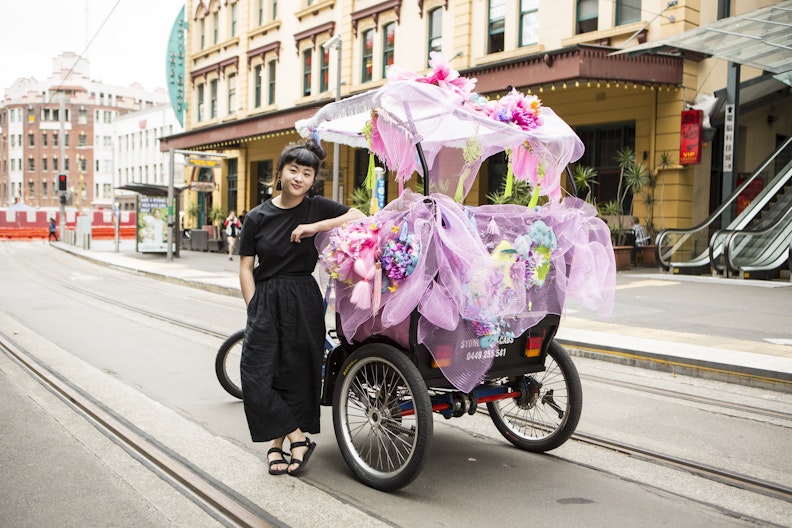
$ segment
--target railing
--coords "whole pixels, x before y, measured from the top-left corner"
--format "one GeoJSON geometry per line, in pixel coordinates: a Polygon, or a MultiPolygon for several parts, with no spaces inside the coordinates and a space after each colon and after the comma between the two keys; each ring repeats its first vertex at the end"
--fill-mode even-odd
{"type": "MultiPolygon", "coordinates": [[[[715,242],[716,250],[714,256],[710,251],[710,233],[714,225],[735,203],[740,194],[751,185],[753,181],[761,176],[783,151],[792,145],[792,136],[784,141],[782,145],[763,161],[750,177],[745,180],[708,218],[698,225],[685,229],[666,229],[661,231],[656,238],[656,255],[661,267],[667,270],[674,265],[682,267],[710,267],[713,257],[720,258],[721,254],[715,242]]],[[[789,164],[782,172],[785,176],[777,178],[754,199],[749,206],[730,223],[728,229],[738,230],[746,227],[773,198],[792,178],[792,170],[789,164]]]]}
{"type": "MultiPolygon", "coordinates": [[[[792,244],[792,207],[787,207],[783,215],[778,218],[769,226],[762,229],[750,230],[722,230],[717,233],[723,236],[723,243],[721,247],[723,256],[723,265],[718,268],[727,277],[731,274],[738,274],[741,269],[776,269],[783,265],[786,260],[790,258],[789,251],[792,244]]],[[[710,245],[710,258],[715,262],[712,256],[714,247],[710,245]]]]}

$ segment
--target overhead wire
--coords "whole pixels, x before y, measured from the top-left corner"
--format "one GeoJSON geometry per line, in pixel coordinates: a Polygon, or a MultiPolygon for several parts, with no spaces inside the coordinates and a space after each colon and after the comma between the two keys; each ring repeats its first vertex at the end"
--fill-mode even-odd
{"type": "Polygon", "coordinates": [[[64,85],[66,81],[83,58],[94,41],[99,35],[103,28],[110,18],[122,0],[116,0],[115,3],[82,51],[77,57],[75,61],[71,67],[63,77],[60,83],[54,90],[50,88],[50,93],[48,103],[51,102],[55,92],[57,94],[64,85]]]}

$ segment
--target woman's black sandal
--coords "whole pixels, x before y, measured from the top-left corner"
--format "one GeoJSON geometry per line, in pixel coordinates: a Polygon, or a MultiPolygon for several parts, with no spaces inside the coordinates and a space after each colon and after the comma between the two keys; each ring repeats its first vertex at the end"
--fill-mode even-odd
{"type": "Polygon", "coordinates": [[[284,474],[288,472],[288,467],[289,463],[285,458],[288,454],[281,449],[272,447],[267,453],[268,456],[273,453],[278,453],[282,455],[282,459],[269,460],[269,475],[280,475],[284,474]],[[286,469],[273,469],[273,465],[282,465],[280,464],[288,466],[286,469]]]}
{"type": "Polygon", "coordinates": [[[308,449],[304,455],[302,460],[297,459],[292,456],[290,466],[295,464],[298,466],[293,470],[288,471],[289,475],[294,476],[303,470],[316,446],[316,443],[312,441],[306,436],[304,441],[294,442],[290,444],[290,451],[297,447],[308,447],[308,449]]]}

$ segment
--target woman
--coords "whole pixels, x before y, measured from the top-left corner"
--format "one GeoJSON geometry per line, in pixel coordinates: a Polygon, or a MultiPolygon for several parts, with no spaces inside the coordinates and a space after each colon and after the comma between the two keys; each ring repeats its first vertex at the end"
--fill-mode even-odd
{"type": "Polygon", "coordinates": [[[242,225],[240,221],[236,216],[234,210],[231,210],[227,218],[225,219],[224,224],[225,231],[227,238],[228,254],[229,260],[233,260],[233,255],[238,235],[242,225]]]}
{"type": "Polygon", "coordinates": [[[251,210],[246,216],[240,236],[240,285],[247,308],[247,323],[241,363],[241,378],[244,406],[252,441],[257,442],[272,441],[268,453],[269,473],[296,475],[302,471],[316,446],[306,435],[318,433],[320,428],[320,384],[325,329],[322,295],[312,274],[319,257],[312,236],[365,216],[361,212],[320,196],[307,196],[326,152],[316,142],[309,140],[304,144],[291,144],[283,151],[277,166],[278,182],[276,187],[281,193],[251,210]],[[286,437],[289,441],[289,455],[282,450],[286,437]]]}

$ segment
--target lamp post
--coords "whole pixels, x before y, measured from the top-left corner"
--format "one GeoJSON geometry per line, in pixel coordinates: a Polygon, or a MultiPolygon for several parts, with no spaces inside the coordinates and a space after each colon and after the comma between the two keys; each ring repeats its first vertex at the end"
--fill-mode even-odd
{"type": "MultiPolygon", "coordinates": [[[[341,79],[341,58],[342,60],[341,50],[342,40],[340,34],[336,34],[329,40],[322,45],[323,49],[335,48],[337,57],[336,80],[336,86],[335,101],[340,101],[341,79]]],[[[335,141],[333,151],[333,172],[332,199],[339,202],[339,168],[340,146],[338,142],[335,141]]]]}

